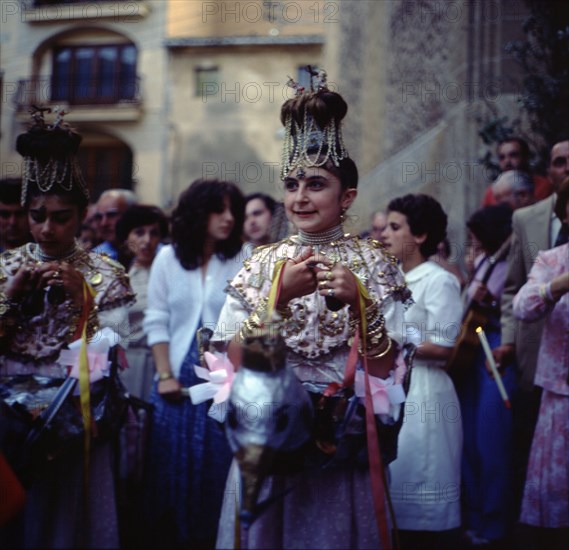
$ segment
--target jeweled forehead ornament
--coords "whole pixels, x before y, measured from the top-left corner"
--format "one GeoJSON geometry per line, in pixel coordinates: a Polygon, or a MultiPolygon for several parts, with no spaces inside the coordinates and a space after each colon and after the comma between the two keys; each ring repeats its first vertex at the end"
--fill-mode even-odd
{"type": "Polygon", "coordinates": [[[18,136],[15,149],[24,157],[21,203],[25,207],[29,185],[35,185],[43,194],[51,191],[54,186],[58,187],[63,191],[69,191],[77,186],[85,196],[89,197],[88,189],[77,163],[76,154],[82,137],[70,128],[68,124],[63,122],[64,111],[56,108],[53,112],[57,115],[53,124],[48,124],[45,119],[45,113],[51,113],[51,109],[34,106],[30,111],[33,122],[27,132],[18,136]]]}
{"type": "Polygon", "coordinates": [[[347,104],[339,94],[328,89],[325,71],[314,69],[309,65],[307,69],[310,75],[310,90],[305,89],[289,77],[288,85],[295,90],[295,96],[284,103],[281,109],[281,121],[285,129],[282,159],[281,174],[282,180],[295,167],[303,168],[311,166],[321,167],[330,160],[337,166],[341,160],[349,156],[344,145],[341,128],[341,121],[347,113],[347,104]]]}
{"type": "Polygon", "coordinates": [[[296,172],[296,178],[299,179],[303,179],[306,177],[306,173],[304,168],[303,166],[299,166],[296,172]]]}

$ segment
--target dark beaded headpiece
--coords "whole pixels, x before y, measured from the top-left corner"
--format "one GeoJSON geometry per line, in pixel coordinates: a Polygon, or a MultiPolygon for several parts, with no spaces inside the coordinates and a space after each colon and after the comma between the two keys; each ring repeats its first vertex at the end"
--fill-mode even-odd
{"type": "Polygon", "coordinates": [[[77,186],[88,200],[89,195],[87,187],[77,163],[76,154],[82,139],[81,135],[72,130],[68,124],[63,122],[64,110],[55,110],[56,118],[53,124],[48,124],[45,119],[45,113],[51,113],[51,109],[34,106],[31,112],[33,123],[27,132],[18,136],[15,149],[24,157],[24,166],[22,180],[22,190],[21,203],[25,206],[29,185],[35,185],[43,194],[58,188],[67,193],[77,186]]]}

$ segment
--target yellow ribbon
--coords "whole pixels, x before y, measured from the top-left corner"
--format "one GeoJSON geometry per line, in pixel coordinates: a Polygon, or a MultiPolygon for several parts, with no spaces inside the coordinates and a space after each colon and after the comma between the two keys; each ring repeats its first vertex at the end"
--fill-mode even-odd
{"type": "Polygon", "coordinates": [[[88,475],[91,437],[91,415],[89,367],[87,351],[87,330],[89,311],[93,304],[96,292],[83,280],[83,308],[81,320],[83,324],[81,335],[81,345],[79,357],[79,374],[80,402],[84,431],[84,478],[85,498],[87,498],[87,492],[89,476],[88,475]]]}
{"type": "Polygon", "coordinates": [[[280,285],[286,260],[280,260],[276,262],[274,269],[272,283],[268,298],[267,309],[267,319],[271,320],[272,315],[276,308],[278,297],[280,290],[280,285]]]}

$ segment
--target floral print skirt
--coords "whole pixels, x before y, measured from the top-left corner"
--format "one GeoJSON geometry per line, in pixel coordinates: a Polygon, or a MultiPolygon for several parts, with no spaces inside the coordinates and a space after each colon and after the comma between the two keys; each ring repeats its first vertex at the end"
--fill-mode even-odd
{"type": "Polygon", "coordinates": [[[548,528],[569,528],[569,396],[557,394],[543,389],[539,415],[532,443],[522,505],[520,521],[530,525],[548,528]]]}

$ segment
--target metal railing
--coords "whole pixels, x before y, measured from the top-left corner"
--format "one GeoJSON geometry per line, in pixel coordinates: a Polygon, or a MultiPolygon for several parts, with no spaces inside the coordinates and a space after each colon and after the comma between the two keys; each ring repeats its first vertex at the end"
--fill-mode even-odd
{"type": "Polygon", "coordinates": [[[78,106],[123,105],[140,105],[142,101],[140,85],[142,80],[137,76],[132,78],[105,80],[68,79],[55,81],[50,77],[35,77],[19,80],[14,100],[18,112],[25,111],[32,105],[41,105],[61,103],[78,106]]]}

